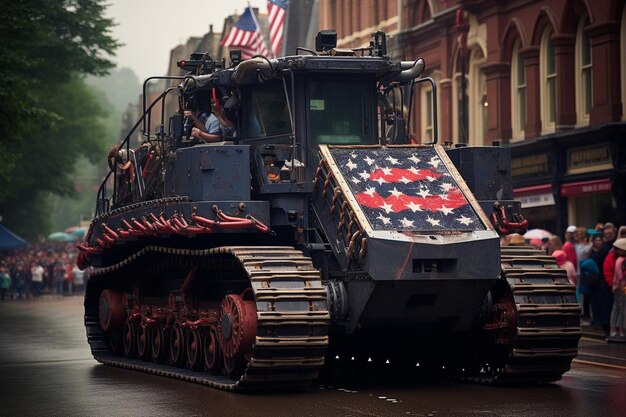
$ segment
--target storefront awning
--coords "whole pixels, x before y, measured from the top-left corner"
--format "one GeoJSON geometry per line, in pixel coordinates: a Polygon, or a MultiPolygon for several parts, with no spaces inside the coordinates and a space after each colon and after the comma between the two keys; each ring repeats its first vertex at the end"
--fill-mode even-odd
{"type": "Polygon", "coordinates": [[[597,180],[583,181],[562,184],[560,190],[560,195],[563,197],[578,196],[602,193],[611,193],[611,183],[609,178],[597,180]]]}
{"type": "Polygon", "coordinates": [[[512,191],[515,199],[521,202],[522,208],[527,208],[545,206],[554,205],[555,203],[551,184],[543,184],[517,188],[512,191]]]}
{"type": "Polygon", "coordinates": [[[0,249],[17,249],[26,247],[27,243],[20,237],[5,227],[0,224],[0,249]]]}

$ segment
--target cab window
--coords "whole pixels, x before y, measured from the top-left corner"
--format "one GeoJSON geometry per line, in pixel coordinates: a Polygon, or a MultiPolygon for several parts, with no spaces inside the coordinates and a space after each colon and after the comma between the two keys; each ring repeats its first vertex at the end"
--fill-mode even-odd
{"type": "Polygon", "coordinates": [[[249,138],[267,137],[291,133],[291,126],[285,94],[281,81],[273,81],[268,83],[255,86],[256,87],[249,92],[246,103],[248,117],[246,119],[246,136],[249,138]]]}
{"type": "Polygon", "coordinates": [[[369,144],[368,120],[369,110],[367,96],[367,84],[360,82],[352,82],[348,80],[309,80],[309,87],[308,102],[306,103],[309,123],[309,132],[313,144],[369,144]]]}

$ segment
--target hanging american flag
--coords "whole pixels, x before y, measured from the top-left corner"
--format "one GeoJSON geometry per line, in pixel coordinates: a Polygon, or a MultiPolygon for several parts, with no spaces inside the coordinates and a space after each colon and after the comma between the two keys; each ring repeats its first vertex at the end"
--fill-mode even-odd
{"type": "Polygon", "coordinates": [[[268,50],[255,17],[251,8],[247,7],[244,12],[231,30],[228,35],[221,43],[222,46],[229,47],[233,47],[241,50],[243,59],[248,59],[255,55],[268,55],[268,50]]]}
{"type": "Polygon", "coordinates": [[[287,5],[287,0],[269,0],[268,3],[269,23],[270,35],[270,45],[273,55],[276,57],[280,55],[283,42],[283,31],[285,22],[287,5]]]}
{"type": "Polygon", "coordinates": [[[486,230],[481,222],[434,148],[391,148],[369,149],[347,149],[333,148],[330,152],[346,182],[372,228],[378,230],[435,231],[458,230],[486,230]]]}

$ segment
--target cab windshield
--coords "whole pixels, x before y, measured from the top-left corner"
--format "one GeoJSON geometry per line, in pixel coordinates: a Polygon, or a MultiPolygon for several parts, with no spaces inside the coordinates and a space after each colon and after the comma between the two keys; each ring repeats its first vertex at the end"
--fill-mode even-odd
{"type": "Polygon", "coordinates": [[[246,119],[246,136],[249,138],[267,137],[291,133],[291,125],[288,110],[287,101],[281,80],[267,83],[255,86],[248,96],[247,101],[248,116],[246,119]]]}
{"type": "Polygon", "coordinates": [[[309,80],[309,91],[307,109],[309,124],[309,134],[313,144],[370,144],[368,123],[370,112],[367,97],[367,84],[361,81],[357,82],[346,80],[309,80]]]}

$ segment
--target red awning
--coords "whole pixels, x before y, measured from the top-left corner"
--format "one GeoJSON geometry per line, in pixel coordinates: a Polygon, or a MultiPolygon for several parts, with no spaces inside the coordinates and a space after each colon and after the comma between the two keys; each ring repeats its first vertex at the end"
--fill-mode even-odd
{"type": "Polygon", "coordinates": [[[611,193],[611,183],[609,178],[605,179],[567,183],[561,185],[560,194],[563,197],[586,195],[601,193],[611,193]]]}
{"type": "Polygon", "coordinates": [[[513,193],[515,197],[532,195],[545,194],[552,194],[552,184],[542,184],[540,185],[536,185],[524,187],[517,188],[513,189],[513,193]]]}

